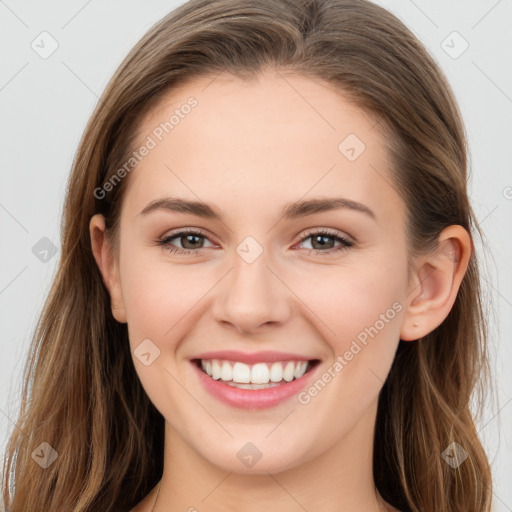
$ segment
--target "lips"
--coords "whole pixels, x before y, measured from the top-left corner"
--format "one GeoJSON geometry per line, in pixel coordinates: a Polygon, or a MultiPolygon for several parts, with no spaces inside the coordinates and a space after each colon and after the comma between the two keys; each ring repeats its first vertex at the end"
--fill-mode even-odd
{"type": "Polygon", "coordinates": [[[236,351],[218,351],[200,354],[192,361],[201,382],[205,389],[214,397],[222,402],[234,407],[249,409],[259,409],[274,406],[300,392],[315,372],[319,360],[298,354],[275,352],[244,353],[236,351]]]}

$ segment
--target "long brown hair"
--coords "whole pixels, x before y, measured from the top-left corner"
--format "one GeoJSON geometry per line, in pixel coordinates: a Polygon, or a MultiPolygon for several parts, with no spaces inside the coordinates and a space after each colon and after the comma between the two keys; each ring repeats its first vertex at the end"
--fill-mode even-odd
{"type": "MultiPolygon", "coordinates": [[[[92,254],[89,225],[92,214],[105,214],[109,233],[114,240],[127,177],[100,199],[95,191],[114,176],[133,149],[137,123],[173,87],[195,77],[214,76],[222,71],[247,80],[255,77],[267,66],[294,72],[324,82],[344,93],[356,106],[380,119],[376,129],[385,130],[393,162],[393,181],[408,206],[408,242],[411,254],[430,250],[443,227],[459,223],[474,236],[480,233],[467,196],[467,142],[461,115],[446,78],[424,47],[396,16],[366,0],[190,0],[155,24],[123,61],[104,92],[88,124],[76,154],[68,183],[62,223],[61,255],[57,273],[34,335],[24,375],[23,398],[17,425],[10,438],[4,464],[3,496],[9,512],[58,511],[118,511],[132,508],[155,486],[163,471],[164,420],[144,392],[132,363],[126,325],[116,322],[110,311],[110,299],[92,254]],[[34,462],[32,454],[44,441],[58,453],[57,459],[45,469],[34,462]]],[[[417,342],[401,342],[391,370],[380,394],[374,448],[374,478],[380,494],[397,509],[418,512],[489,512],[492,493],[490,467],[476,430],[469,403],[478,387],[478,404],[483,405],[483,383],[488,367],[485,318],[481,301],[479,269],[474,254],[450,314],[438,328],[417,342]],[[452,468],[441,455],[452,442],[457,442],[469,456],[458,468],[452,468]]]]}

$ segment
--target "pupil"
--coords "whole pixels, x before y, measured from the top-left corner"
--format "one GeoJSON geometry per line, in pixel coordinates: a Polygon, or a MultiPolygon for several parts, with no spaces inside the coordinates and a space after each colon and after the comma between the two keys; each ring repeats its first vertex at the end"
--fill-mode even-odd
{"type": "Polygon", "coordinates": [[[183,243],[182,241],[182,245],[186,248],[197,248],[192,245],[192,247],[187,247],[187,243],[189,243],[191,238],[195,238],[197,243],[197,239],[201,238],[196,235],[187,235],[184,237],[181,238],[186,240],[186,243],[183,243]]]}
{"type": "MultiPolygon", "coordinates": [[[[312,239],[315,241],[319,241],[321,247],[325,247],[325,239],[331,239],[333,238],[329,235],[318,235],[312,239]]],[[[314,247],[314,242],[313,245],[314,247]]]]}

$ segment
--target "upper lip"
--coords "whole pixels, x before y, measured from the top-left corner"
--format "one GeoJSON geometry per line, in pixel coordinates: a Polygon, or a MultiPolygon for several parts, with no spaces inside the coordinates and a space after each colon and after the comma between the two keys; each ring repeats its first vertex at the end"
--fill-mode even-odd
{"type": "Polygon", "coordinates": [[[214,359],[221,360],[228,360],[245,363],[246,364],[253,364],[261,362],[290,361],[310,361],[316,359],[316,358],[305,356],[300,354],[284,352],[270,351],[262,351],[249,353],[232,350],[225,350],[221,351],[212,351],[199,354],[191,359],[199,359],[210,360],[214,359]]]}

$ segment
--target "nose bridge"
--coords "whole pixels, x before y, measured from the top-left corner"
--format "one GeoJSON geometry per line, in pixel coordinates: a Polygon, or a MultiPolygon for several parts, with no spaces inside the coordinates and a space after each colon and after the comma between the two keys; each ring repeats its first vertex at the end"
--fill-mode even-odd
{"type": "Polygon", "coordinates": [[[254,237],[246,237],[235,249],[232,260],[232,269],[225,281],[221,295],[217,299],[216,314],[218,321],[226,321],[237,326],[239,330],[250,331],[266,323],[273,322],[282,322],[287,315],[289,306],[287,290],[283,283],[278,279],[272,266],[273,257],[254,237]]]}

